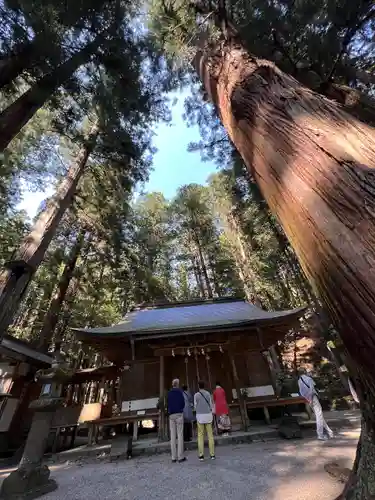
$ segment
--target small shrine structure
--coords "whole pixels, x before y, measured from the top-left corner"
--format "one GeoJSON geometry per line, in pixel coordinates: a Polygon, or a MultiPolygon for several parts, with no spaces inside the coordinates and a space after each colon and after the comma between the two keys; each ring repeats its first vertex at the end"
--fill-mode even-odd
{"type": "Polygon", "coordinates": [[[9,450],[16,449],[25,439],[31,423],[33,411],[29,409],[29,403],[40,394],[41,384],[34,380],[34,376],[37,370],[49,368],[52,362],[52,357],[34,348],[28,343],[7,334],[0,341],[0,454],[6,455],[9,450]]]}
{"type": "MultiPolygon", "coordinates": [[[[239,419],[242,428],[246,429],[248,425],[248,409],[256,407],[264,408],[266,421],[269,421],[268,407],[289,404],[287,400],[280,400],[276,395],[276,380],[277,362],[268,349],[284,338],[291,329],[300,327],[299,320],[303,316],[304,308],[276,312],[266,311],[243,300],[228,298],[141,306],[129,312],[120,324],[108,327],[75,329],[75,334],[82,343],[92,347],[110,362],[111,366],[104,366],[92,371],[91,377],[95,377],[97,371],[103,387],[107,387],[118,408],[116,421],[158,419],[159,438],[166,436],[165,413],[158,411],[173,378],[177,377],[193,391],[197,390],[199,380],[203,380],[210,391],[218,379],[226,392],[232,415],[232,420],[239,419]]],[[[110,425],[112,419],[109,415],[97,423],[110,425]]],[[[291,402],[302,403],[296,393],[291,402]]],[[[80,375],[77,371],[76,376],[77,382],[80,375]]]]}

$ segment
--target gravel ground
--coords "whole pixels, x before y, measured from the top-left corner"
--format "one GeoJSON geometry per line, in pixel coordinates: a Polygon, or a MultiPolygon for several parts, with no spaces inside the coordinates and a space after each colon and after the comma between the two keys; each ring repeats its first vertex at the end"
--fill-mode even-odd
{"type": "Polygon", "coordinates": [[[95,498],[102,500],[117,498],[127,500],[154,500],[158,499],[169,500],[202,500],[331,500],[341,492],[342,486],[328,475],[323,468],[326,463],[336,462],[350,468],[354,456],[358,434],[355,430],[342,433],[330,442],[321,442],[311,439],[290,442],[278,440],[247,445],[217,447],[217,461],[199,462],[195,452],[187,453],[188,461],[182,464],[172,464],[167,454],[113,463],[103,462],[57,466],[53,468],[52,474],[59,484],[59,488],[56,492],[43,496],[44,500],[87,500],[95,498]]]}

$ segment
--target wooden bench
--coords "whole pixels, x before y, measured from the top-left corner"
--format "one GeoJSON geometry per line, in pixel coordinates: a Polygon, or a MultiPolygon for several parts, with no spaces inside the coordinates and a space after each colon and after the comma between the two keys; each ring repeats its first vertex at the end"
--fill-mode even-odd
{"type": "Polygon", "coordinates": [[[101,418],[86,422],[89,428],[89,432],[88,443],[90,446],[97,442],[99,426],[104,427],[113,426],[130,423],[134,424],[133,432],[132,441],[136,441],[138,436],[138,425],[136,425],[139,421],[150,420],[157,420],[159,417],[159,411],[154,410],[150,411],[145,410],[142,415],[134,413],[134,414],[121,415],[113,417],[105,418],[101,418]]]}
{"type": "MultiPolygon", "coordinates": [[[[291,397],[283,397],[255,398],[249,401],[250,400],[245,401],[246,407],[248,409],[262,408],[263,410],[266,423],[269,425],[271,424],[271,420],[269,412],[269,408],[272,407],[287,406],[299,404],[304,404],[309,418],[312,418],[312,411],[310,406],[304,398],[299,396],[295,397],[289,396],[291,397]]],[[[239,403],[233,403],[228,406],[233,407],[239,407],[239,403]]]]}
{"type": "Polygon", "coordinates": [[[310,406],[303,397],[285,397],[283,398],[279,398],[267,399],[251,401],[246,401],[246,407],[249,409],[262,407],[264,412],[265,419],[267,424],[271,424],[271,420],[268,407],[272,407],[287,406],[298,404],[304,404],[309,418],[312,418],[312,412],[310,406]]]}
{"type": "Polygon", "coordinates": [[[54,416],[51,428],[52,440],[51,444],[52,452],[55,453],[58,451],[60,443],[60,439],[62,436],[62,446],[65,447],[69,436],[71,437],[69,447],[69,448],[73,448],[78,429],[80,416],[82,412],[82,408],[79,404],[75,406],[71,406],[58,408],[54,416]]]}

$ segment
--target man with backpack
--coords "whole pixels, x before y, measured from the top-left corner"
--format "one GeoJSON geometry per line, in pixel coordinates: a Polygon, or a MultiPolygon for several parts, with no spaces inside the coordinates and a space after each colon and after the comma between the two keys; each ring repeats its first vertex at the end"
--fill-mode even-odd
{"type": "Polygon", "coordinates": [[[215,458],[215,448],[212,425],[213,419],[213,414],[212,409],[213,407],[211,395],[208,391],[204,389],[204,382],[200,381],[198,385],[199,389],[194,398],[194,405],[196,412],[196,416],[198,432],[198,446],[199,460],[204,461],[204,433],[207,433],[210,457],[213,461],[215,458]]]}
{"type": "Polygon", "coordinates": [[[315,387],[315,383],[313,379],[308,374],[307,376],[306,370],[302,369],[299,372],[299,376],[298,383],[300,395],[308,401],[312,408],[314,412],[316,420],[316,425],[318,440],[326,440],[327,437],[324,433],[325,431],[329,438],[333,438],[333,432],[328,425],[324,418],[322,408],[319,400],[317,391],[315,387]]]}

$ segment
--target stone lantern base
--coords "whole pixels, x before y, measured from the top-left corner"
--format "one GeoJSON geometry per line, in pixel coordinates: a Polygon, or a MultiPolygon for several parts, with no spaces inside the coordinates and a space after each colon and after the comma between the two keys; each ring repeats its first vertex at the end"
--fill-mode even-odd
{"type": "Polygon", "coordinates": [[[50,391],[46,394],[42,393],[38,400],[32,401],[29,407],[35,411],[31,427],[27,439],[21,461],[17,470],[13,471],[3,482],[0,489],[0,500],[32,500],[57,489],[57,482],[50,478],[50,471],[48,467],[42,464],[43,457],[56,409],[62,404],[61,391],[63,382],[72,375],[72,371],[64,367],[61,353],[57,349],[54,355],[55,361],[50,369],[38,371],[36,375],[37,379],[49,386],[50,391]]]}
{"type": "Polygon", "coordinates": [[[57,489],[57,484],[55,480],[50,478],[50,469],[45,465],[41,465],[39,466],[22,466],[20,467],[9,475],[4,482],[1,489],[0,498],[6,500],[32,500],[57,489]]]}

